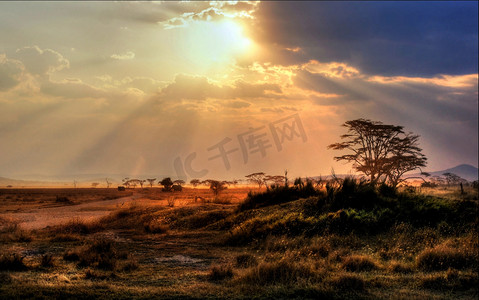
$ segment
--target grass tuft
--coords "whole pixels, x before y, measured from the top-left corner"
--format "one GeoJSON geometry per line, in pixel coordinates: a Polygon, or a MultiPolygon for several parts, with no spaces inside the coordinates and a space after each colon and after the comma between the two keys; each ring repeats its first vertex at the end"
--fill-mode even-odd
{"type": "Polygon", "coordinates": [[[236,257],[236,267],[241,268],[247,268],[255,266],[258,264],[256,257],[250,254],[242,254],[237,256],[236,257]]]}
{"type": "Polygon", "coordinates": [[[234,274],[233,271],[232,267],[229,265],[215,265],[210,268],[210,270],[208,276],[211,281],[221,281],[223,280],[232,278],[234,274]]]}
{"type": "Polygon", "coordinates": [[[342,268],[346,270],[346,271],[357,272],[366,272],[378,269],[378,266],[375,261],[370,258],[370,257],[363,255],[350,255],[352,256],[345,257],[343,260],[342,268]]]}
{"type": "Polygon", "coordinates": [[[458,269],[460,270],[472,268],[478,264],[476,251],[473,252],[466,249],[459,249],[450,247],[444,244],[442,244],[433,248],[429,248],[424,250],[417,255],[416,261],[418,268],[428,271],[446,270],[450,268],[458,269]]]}

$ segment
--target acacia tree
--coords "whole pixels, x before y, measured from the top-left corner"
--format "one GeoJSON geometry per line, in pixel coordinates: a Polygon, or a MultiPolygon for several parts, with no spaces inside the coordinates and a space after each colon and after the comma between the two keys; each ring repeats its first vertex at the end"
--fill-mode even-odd
{"type": "Polygon", "coordinates": [[[156,180],[156,178],[149,178],[151,179],[146,179],[148,182],[150,186],[151,187],[152,187],[156,180]]]}
{"type": "Polygon", "coordinates": [[[265,186],[265,180],[266,174],[263,172],[257,172],[245,176],[250,182],[258,184],[258,188],[260,189],[264,184],[265,186]]]}
{"type": "Polygon", "coordinates": [[[201,181],[198,179],[192,179],[190,182],[190,183],[195,189],[200,183],[201,185],[201,181]]]}
{"type": "Polygon", "coordinates": [[[345,122],[342,126],[348,128],[348,133],[341,136],[345,141],[329,145],[327,149],[342,150],[349,150],[353,152],[333,158],[338,161],[345,161],[353,163],[353,168],[358,171],[363,173],[370,178],[370,182],[374,184],[380,180],[383,182],[388,182],[392,187],[396,187],[403,179],[401,179],[404,173],[417,169],[426,165],[427,158],[421,153],[422,149],[418,147],[418,143],[419,135],[404,132],[403,126],[387,125],[377,121],[373,121],[366,119],[358,119],[345,122]]]}
{"type": "Polygon", "coordinates": [[[208,181],[210,184],[210,188],[213,192],[215,196],[215,198],[217,198],[220,192],[228,188],[225,185],[225,181],[209,180],[208,181]]]}

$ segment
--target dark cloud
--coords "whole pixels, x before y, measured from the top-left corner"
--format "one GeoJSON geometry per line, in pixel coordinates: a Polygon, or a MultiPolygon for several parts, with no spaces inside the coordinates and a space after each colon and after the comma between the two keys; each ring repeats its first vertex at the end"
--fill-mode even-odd
{"type": "Polygon", "coordinates": [[[324,62],[336,61],[345,62],[358,68],[368,74],[397,75],[408,75],[463,74],[478,73],[478,9],[477,2],[322,2],[266,2],[261,3],[255,14],[258,19],[249,34],[256,35],[256,40],[268,48],[264,60],[271,60],[275,63],[294,64],[314,59],[324,62]],[[293,49],[300,46],[301,50],[291,55],[285,48],[293,49]]]}
{"type": "MultiPolygon", "coordinates": [[[[299,70],[293,78],[293,81],[296,86],[306,90],[311,90],[323,94],[330,94],[335,95],[342,99],[344,105],[344,100],[365,100],[370,98],[359,89],[354,88],[364,84],[362,79],[354,79],[338,77],[330,77],[326,75],[318,73],[312,73],[306,70],[299,70]]],[[[333,101],[332,103],[336,102],[337,97],[332,99],[328,99],[327,101],[333,101]]]]}

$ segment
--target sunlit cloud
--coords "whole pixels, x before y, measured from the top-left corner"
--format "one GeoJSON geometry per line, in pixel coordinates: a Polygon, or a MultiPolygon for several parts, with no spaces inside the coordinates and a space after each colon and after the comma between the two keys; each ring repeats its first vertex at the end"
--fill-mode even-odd
{"type": "Polygon", "coordinates": [[[131,51],[127,51],[126,53],[120,54],[112,54],[110,57],[117,60],[130,60],[134,58],[135,58],[135,53],[131,51]]]}
{"type": "Polygon", "coordinates": [[[22,61],[25,66],[27,71],[35,75],[43,75],[64,69],[70,67],[69,61],[65,58],[58,52],[51,49],[42,49],[37,46],[28,46],[17,49],[15,57],[22,61]]]}

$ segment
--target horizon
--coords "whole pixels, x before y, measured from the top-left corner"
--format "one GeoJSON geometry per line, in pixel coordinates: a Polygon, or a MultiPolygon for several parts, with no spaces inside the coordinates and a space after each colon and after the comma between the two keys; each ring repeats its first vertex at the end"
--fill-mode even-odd
{"type": "Polygon", "coordinates": [[[351,164],[333,161],[340,152],[326,148],[347,132],[341,125],[348,120],[363,118],[404,127],[405,131],[420,135],[419,145],[428,160],[424,170],[444,170],[463,164],[478,167],[478,2],[472,2],[174,2],[122,2],[0,2],[0,177],[22,180],[27,177],[52,178],[85,174],[119,174],[133,178],[147,174],[174,178],[227,179],[241,178],[253,172],[282,175],[287,168],[291,178],[323,175],[355,173],[351,164]]]}

